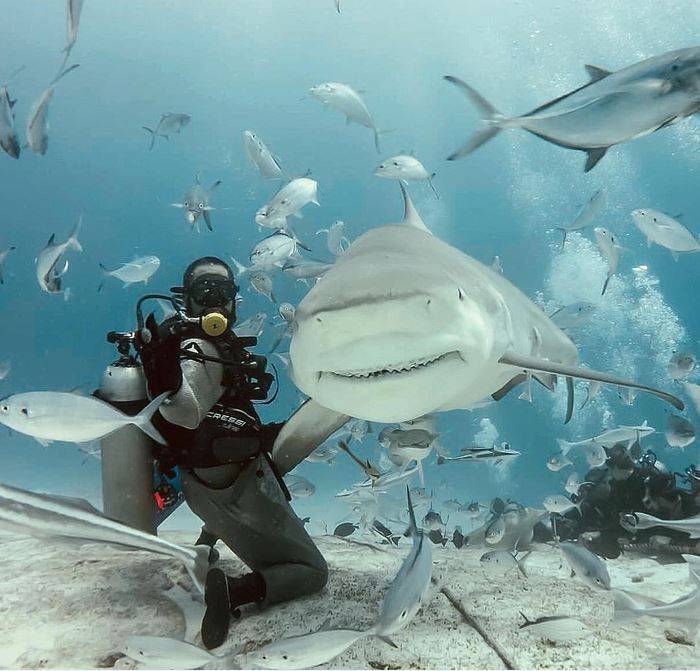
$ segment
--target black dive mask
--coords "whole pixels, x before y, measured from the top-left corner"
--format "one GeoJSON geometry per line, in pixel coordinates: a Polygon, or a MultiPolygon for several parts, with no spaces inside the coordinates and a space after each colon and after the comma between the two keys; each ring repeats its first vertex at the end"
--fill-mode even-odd
{"type": "Polygon", "coordinates": [[[219,274],[211,273],[197,276],[185,290],[186,298],[192,301],[203,308],[224,308],[231,303],[235,305],[235,300],[237,291],[237,287],[233,281],[219,274]]]}

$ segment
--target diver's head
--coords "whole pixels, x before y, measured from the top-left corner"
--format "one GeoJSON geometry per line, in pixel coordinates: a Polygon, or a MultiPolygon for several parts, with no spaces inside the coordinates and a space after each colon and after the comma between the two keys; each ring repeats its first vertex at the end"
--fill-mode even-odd
{"type": "Polygon", "coordinates": [[[235,322],[236,295],[238,290],[231,268],[223,261],[216,257],[202,257],[191,263],[184,272],[182,292],[184,305],[187,315],[191,317],[199,317],[212,312],[220,312],[227,318],[230,325],[235,322]]]}

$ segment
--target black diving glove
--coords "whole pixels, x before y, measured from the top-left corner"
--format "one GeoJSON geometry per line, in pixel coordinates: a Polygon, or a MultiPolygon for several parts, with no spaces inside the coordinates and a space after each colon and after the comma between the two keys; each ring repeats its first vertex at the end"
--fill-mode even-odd
{"type": "Polygon", "coordinates": [[[152,312],[146,320],[144,330],[141,334],[139,348],[140,357],[148,383],[149,394],[153,398],[167,391],[174,393],[180,389],[182,382],[182,373],[180,365],[180,338],[175,335],[168,334],[163,337],[152,312]]]}

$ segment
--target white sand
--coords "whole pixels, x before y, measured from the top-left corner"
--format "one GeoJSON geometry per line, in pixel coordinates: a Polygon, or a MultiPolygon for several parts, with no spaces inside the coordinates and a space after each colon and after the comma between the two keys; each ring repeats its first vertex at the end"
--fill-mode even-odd
{"type": "MultiPolygon", "coordinates": [[[[189,588],[185,570],[172,560],[140,552],[127,552],[96,544],[82,548],[6,538],[0,539],[2,575],[0,582],[0,667],[86,668],[115,663],[108,658],[130,634],[184,637],[185,623],[180,609],[162,593],[176,581],[189,588]]],[[[664,631],[679,626],[647,617],[624,626],[611,624],[613,608],[610,593],[594,591],[570,577],[557,552],[546,546],[534,552],[527,562],[528,580],[515,572],[499,573],[479,565],[480,549],[462,550],[434,547],[435,574],[444,575],[445,585],[498,644],[515,668],[699,668],[700,655],[696,647],[667,641],[664,631]],[[532,618],[555,614],[575,616],[586,623],[592,636],[556,646],[517,628],[522,621],[518,610],[532,618]]],[[[231,652],[243,646],[251,648],[270,640],[315,630],[330,616],[331,626],[369,627],[383,593],[409,546],[380,552],[331,538],[317,539],[330,567],[329,586],[318,595],[260,612],[255,608],[247,610],[240,621],[234,622],[229,642],[217,652],[231,652]]],[[[328,668],[505,668],[500,659],[442,594],[437,594],[406,629],[393,636],[400,649],[394,649],[377,640],[365,639],[330,664],[328,668]]],[[[691,591],[686,564],[659,565],[649,559],[623,558],[608,563],[613,585],[669,601],[691,591]],[[632,583],[632,577],[642,575],[643,583],[632,583]]],[[[244,570],[241,564],[222,547],[223,566],[234,573],[244,570]]],[[[167,533],[166,538],[185,543],[194,541],[195,534],[167,533]]],[[[118,669],[133,666],[129,659],[116,661],[118,669]]]]}

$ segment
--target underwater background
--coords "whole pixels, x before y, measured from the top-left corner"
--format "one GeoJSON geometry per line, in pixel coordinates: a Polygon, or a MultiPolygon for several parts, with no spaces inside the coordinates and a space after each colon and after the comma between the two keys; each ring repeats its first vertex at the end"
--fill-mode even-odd
{"type": "MultiPolygon", "coordinates": [[[[146,289],[164,291],[179,283],[187,263],[201,255],[233,256],[246,264],[251,247],[269,233],[254,224],[255,211],[275,193],[280,183],[262,179],[244,154],[241,134],[248,128],[265,140],[290,174],[310,173],[318,181],[320,208],[307,207],[294,230],[316,258],[331,260],[318,230],[343,219],[350,240],[371,227],[401,220],[402,206],[398,185],[372,175],[382,158],[412,150],[434,176],[438,200],[425,183],[411,183],[410,190],[419,213],[437,236],[487,264],[498,254],[506,277],[550,311],[579,300],[597,303],[595,314],[573,335],[585,365],[681,393],[665,368],[674,350],[694,351],[700,323],[697,296],[699,257],[683,254],[677,263],[666,249],[647,246],[629,212],[645,206],[677,216],[692,230],[698,231],[700,127],[696,116],[639,140],[614,147],[591,173],[583,174],[584,156],[518,131],[505,132],[474,155],[453,164],[444,160],[474,129],[478,117],[467,101],[441,78],[448,73],[470,82],[504,114],[522,113],[587,81],[583,65],[590,63],[615,70],[669,50],[696,45],[700,31],[700,4],[694,0],[665,1],[591,0],[584,2],[342,0],[340,15],[331,0],[223,0],[124,2],[87,0],[70,62],[81,66],[57,85],[50,113],[49,151],[43,158],[24,151],[18,162],[0,154],[0,250],[17,245],[5,263],[5,283],[0,288],[0,361],[11,360],[11,372],[0,384],[0,397],[28,390],[94,389],[116,351],[104,340],[107,331],[133,329],[135,300],[145,292],[141,284],[125,290],[111,277],[99,293],[101,262],[111,269],[137,255],[156,254],[162,264],[146,289]],[[606,205],[595,221],[615,233],[623,247],[619,271],[601,298],[606,267],[589,230],[571,234],[563,251],[557,226],[567,226],[595,190],[607,191],[606,205]],[[69,300],[40,291],[33,261],[52,233],[64,241],[81,213],[83,254],[70,253],[69,300]],[[381,156],[376,153],[370,132],[307,97],[308,87],[324,81],[345,82],[360,91],[383,135],[381,156]],[[222,179],[212,199],[214,231],[194,232],[175,207],[200,172],[204,185],[222,179]],[[164,112],[190,113],[192,122],[167,142],[159,137],[152,152],[143,126],[153,127],[164,112]]],[[[656,399],[640,395],[630,408],[621,402],[614,388],[605,389],[564,427],[565,391],[562,384],[554,395],[537,387],[531,405],[511,395],[480,410],[440,414],[441,443],[454,453],[466,445],[506,441],[522,454],[505,469],[483,465],[426,463],[426,485],[437,501],[511,498],[539,508],[545,495],[561,492],[566,475],[546,470],[546,460],[556,449],[556,438],[580,440],[621,424],[650,423],[658,432],[644,441],[672,471],[698,461],[697,446],[672,451],[663,438],[668,408],[656,399]]],[[[29,106],[60,67],[65,36],[65,2],[0,0],[0,81],[26,64],[11,86],[21,136],[29,106]]],[[[23,487],[81,496],[100,503],[99,462],[66,443],[44,448],[30,438],[3,430],[0,436],[0,481],[23,487]]],[[[332,526],[349,512],[333,495],[365,477],[342,453],[332,466],[306,462],[294,471],[316,484],[316,495],[294,502],[297,513],[332,526]]],[[[298,407],[301,398],[278,361],[280,392],[274,404],[258,407],[264,419],[282,421],[298,407]]],[[[263,310],[272,318],[276,306],[241,282],[240,320],[263,310]]],[[[279,273],[274,276],[275,299],[298,304],[306,286],[279,273]]],[[[376,461],[376,428],[356,454],[376,461]]],[[[195,522],[180,509],[166,524],[177,529],[195,522]]],[[[267,353],[276,333],[267,326],[257,351],[267,353]]],[[[577,382],[577,409],[585,397],[585,386],[577,382]]],[[[690,403],[684,415],[697,421],[690,403]]]]}

